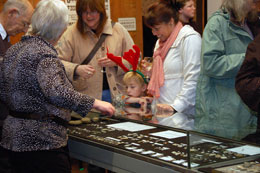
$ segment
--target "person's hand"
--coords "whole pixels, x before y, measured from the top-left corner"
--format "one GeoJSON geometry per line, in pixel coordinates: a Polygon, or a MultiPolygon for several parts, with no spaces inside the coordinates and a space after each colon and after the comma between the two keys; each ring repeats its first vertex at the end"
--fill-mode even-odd
{"type": "Polygon", "coordinates": [[[138,120],[147,121],[151,120],[153,116],[151,111],[150,109],[146,109],[145,107],[145,109],[141,107],[142,108],[135,108],[127,106],[125,107],[124,108],[124,109],[126,113],[126,118],[138,120]]]}
{"type": "Polygon", "coordinates": [[[157,104],[156,107],[157,107],[157,111],[171,112],[174,112],[173,106],[172,108],[170,105],[166,104],[157,104]]]}
{"type": "MultiPolygon", "coordinates": [[[[152,102],[153,98],[151,97],[129,97],[129,98],[132,102],[133,103],[138,103],[142,106],[139,108],[133,108],[129,107],[129,108],[136,111],[134,113],[137,113],[141,115],[139,116],[145,116],[149,114],[149,115],[152,114],[151,109],[148,105],[148,104],[152,102]]],[[[124,107],[127,109],[128,107],[124,107]]],[[[133,113],[133,112],[134,111],[130,112],[131,113],[133,113]]],[[[128,110],[129,112],[129,109],[128,110]]]]}
{"type": "Polygon", "coordinates": [[[139,115],[139,114],[132,113],[128,113],[127,115],[126,113],[126,118],[136,120],[142,120],[142,119],[139,115]]]}
{"type": "Polygon", "coordinates": [[[116,66],[116,63],[109,59],[105,56],[106,57],[99,58],[98,61],[98,65],[100,65],[102,67],[111,67],[116,66]]]}
{"type": "Polygon", "coordinates": [[[164,117],[165,117],[173,115],[175,112],[174,108],[167,104],[157,104],[156,107],[156,116],[161,117],[159,116],[164,117]]]}
{"type": "Polygon", "coordinates": [[[86,79],[90,78],[94,75],[95,71],[94,67],[90,65],[79,65],[76,70],[76,73],[77,75],[86,79]]]}
{"type": "Polygon", "coordinates": [[[139,102],[139,104],[143,105],[142,104],[152,103],[153,99],[153,97],[149,97],[145,96],[146,97],[140,97],[139,102]]]}
{"type": "Polygon", "coordinates": [[[152,67],[152,63],[151,63],[146,60],[141,60],[141,72],[146,76],[147,76],[151,77],[152,69],[151,71],[152,67]]]}
{"type": "Polygon", "coordinates": [[[160,122],[158,120],[154,115],[151,120],[147,121],[150,123],[157,124],[160,122]]]}
{"type": "Polygon", "coordinates": [[[153,100],[153,98],[151,97],[139,97],[141,98],[137,98],[139,99],[138,102],[141,106],[141,110],[142,110],[144,114],[149,114],[147,113],[151,111],[151,108],[147,106],[149,105],[147,104],[151,104],[153,100]]]}
{"type": "Polygon", "coordinates": [[[113,107],[112,104],[108,102],[103,101],[96,99],[95,100],[93,107],[94,108],[98,110],[103,114],[106,115],[110,115],[110,116],[114,115],[115,111],[114,105],[113,107]]]}

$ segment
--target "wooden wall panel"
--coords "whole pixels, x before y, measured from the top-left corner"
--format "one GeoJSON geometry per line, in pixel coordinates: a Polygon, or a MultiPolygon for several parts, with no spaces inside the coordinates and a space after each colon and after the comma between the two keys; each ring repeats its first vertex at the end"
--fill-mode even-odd
{"type": "Polygon", "coordinates": [[[158,0],[142,0],[142,14],[144,17],[145,12],[149,5],[157,1],[158,0]]]}
{"type": "Polygon", "coordinates": [[[0,10],[2,10],[3,6],[3,4],[7,1],[5,0],[1,0],[0,3],[0,10]]]}
{"type": "Polygon", "coordinates": [[[129,31],[129,32],[133,39],[135,43],[135,44],[139,46],[141,50],[142,53],[143,51],[143,35],[142,16],[142,12],[141,14],[142,8],[142,1],[140,0],[110,0],[111,8],[111,17],[113,21],[118,21],[118,18],[120,18],[135,17],[136,19],[136,31],[129,31]]]}

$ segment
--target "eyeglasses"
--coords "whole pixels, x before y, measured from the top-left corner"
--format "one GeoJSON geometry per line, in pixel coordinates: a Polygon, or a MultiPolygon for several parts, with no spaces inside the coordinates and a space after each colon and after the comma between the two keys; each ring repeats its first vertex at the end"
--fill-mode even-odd
{"type": "Polygon", "coordinates": [[[89,12],[85,11],[82,13],[85,13],[87,17],[88,15],[93,16],[99,13],[97,11],[93,11],[89,12]]]}

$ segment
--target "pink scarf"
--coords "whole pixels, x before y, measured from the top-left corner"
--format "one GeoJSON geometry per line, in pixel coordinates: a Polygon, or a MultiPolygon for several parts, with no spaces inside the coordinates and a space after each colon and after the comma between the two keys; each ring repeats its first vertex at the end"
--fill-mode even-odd
{"type": "Polygon", "coordinates": [[[147,90],[148,88],[148,93],[158,98],[160,97],[160,93],[159,88],[163,86],[164,82],[164,78],[163,63],[168,52],[170,48],[176,39],[179,33],[179,32],[183,26],[181,22],[178,22],[174,28],[171,34],[168,39],[164,42],[159,42],[159,48],[154,52],[153,57],[154,58],[153,60],[152,73],[150,81],[147,90]]]}

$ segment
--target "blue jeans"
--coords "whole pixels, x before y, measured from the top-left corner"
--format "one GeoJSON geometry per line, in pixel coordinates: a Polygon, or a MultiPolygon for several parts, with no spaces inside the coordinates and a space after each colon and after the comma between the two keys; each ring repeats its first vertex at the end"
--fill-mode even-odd
{"type": "Polygon", "coordinates": [[[107,90],[103,90],[102,95],[102,101],[110,102],[111,104],[112,101],[110,91],[108,88],[107,90]]]}

